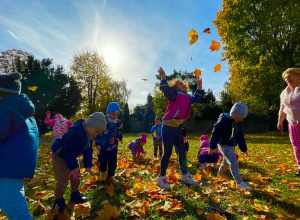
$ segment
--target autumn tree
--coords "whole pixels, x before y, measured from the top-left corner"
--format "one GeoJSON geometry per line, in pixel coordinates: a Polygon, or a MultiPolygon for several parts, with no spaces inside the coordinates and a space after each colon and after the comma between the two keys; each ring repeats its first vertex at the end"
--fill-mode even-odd
{"type": "Polygon", "coordinates": [[[77,81],[81,88],[83,98],[84,98],[83,110],[84,114],[82,115],[87,115],[92,113],[96,111],[102,111],[105,109],[109,102],[116,101],[122,108],[128,100],[131,93],[126,86],[126,80],[115,80],[111,78],[109,66],[106,63],[104,59],[97,51],[87,50],[82,50],[82,51],[75,53],[73,59],[72,64],[70,70],[71,76],[77,81]]]}
{"type": "Polygon", "coordinates": [[[295,0],[275,0],[271,1],[265,0],[223,0],[222,10],[218,12],[214,23],[218,30],[221,41],[225,44],[223,56],[223,61],[228,61],[230,74],[229,83],[226,88],[231,95],[234,102],[239,101],[245,102],[248,106],[250,112],[258,114],[268,114],[273,111],[278,111],[279,105],[279,95],[285,86],[281,74],[287,67],[300,67],[300,34],[299,36],[300,27],[299,6],[299,2],[295,0]]]}

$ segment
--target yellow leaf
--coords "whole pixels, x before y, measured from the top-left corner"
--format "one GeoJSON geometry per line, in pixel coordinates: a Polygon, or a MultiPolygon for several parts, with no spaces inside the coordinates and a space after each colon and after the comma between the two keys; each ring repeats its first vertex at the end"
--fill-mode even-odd
{"type": "Polygon", "coordinates": [[[193,178],[198,181],[201,181],[201,177],[200,173],[197,172],[194,176],[193,174],[193,178]]]}
{"type": "Polygon", "coordinates": [[[154,130],[153,135],[156,139],[157,137],[157,135],[156,130],[154,130]]]}
{"type": "Polygon", "coordinates": [[[188,36],[190,39],[189,44],[190,42],[190,45],[194,44],[198,39],[198,35],[196,31],[193,29],[189,32],[188,36]]]}
{"type": "Polygon", "coordinates": [[[74,210],[74,217],[77,218],[81,217],[84,218],[89,216],[90,214],[91,206],[90,202],[86,202],[86,203],[75,205],[74,210]]]}
{"type": "Polygon", "coordinates": [[[114,194],[114,184],[112,183],[108,186],[106,186],[106,189],[109,195],[109,196],[113,196],[114,194]]]}
{"type": "Polygon", "coordinates": [[[143,218],[147,217],[146,216],[149,212],[150,211],[149,206],[149,202],[144,199],[143,200],[143,204],[140,208],[139,206],[138,213],[142,215],[143,218]]]}
{"type": "Polygon", "coordinates": [[[38,88],[37,86],[32,86],[34,87],[28,87],[28,90],[35,92],[38,88]]]}
{"type": "Polygon", "coordinates": [[[120,214],[121,210],[115,206],[110,205],[108,201],[106,199],[102,204],[104,207],[104,209],[100,210],[97,214],[98,216],[93,220],[107,220],[116,219],[120,217],[120,214]]]}
{"type": "Polygon", "coordinates": [[[216,72],[220,71],[221,67],[220,63],[219,65],[218,63],[214,68],[214,72],[216,72]]]}
{"type": "Polygon", "coordinates": [[[191,168],[189,167],[192,167],[192,165],[193,164],[189,163],[188,162],[187,167],[191,168]]]}
{"type": "Polygon", "coordinates": [[[34,199],[41,199],[46,200],[52,197],[54,197],[54,195],[52,191],[48,190],[46,191],[36,192],[34,195],[34,199]]]}
{"type": "Polygon", "coordinates": [[[194,72],[195,77],[198,78],[200,75],[201,77],[201,70],[197,69],[195,69],[194,72]]]}
{"type": "Polygon", "coordinates": [[[212,40],[211,43],[211,45],[209,49],[212,51],[218,51],[219,50],[221,46],[219,42],[212,40]]]}
{"type": "Polygon", "coordinates": [[[130,189],[129,191],[127,188],[126,193],[129,197],[133,197],[132,192],[131,194],[130,189]]]}

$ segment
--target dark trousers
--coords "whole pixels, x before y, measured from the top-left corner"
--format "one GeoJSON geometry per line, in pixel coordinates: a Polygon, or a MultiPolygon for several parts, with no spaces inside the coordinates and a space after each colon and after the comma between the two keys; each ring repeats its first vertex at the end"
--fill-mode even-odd
{"type": "Polygon", "coordinates": [[[99,155],[98,153],[98,160],[100,164],[99,169],[100,171],[104,172],[108,171],[108,176],[113,176],[115,175],[115,171],[117,166],[117,155],[118,149],[116,148],[112,149],[114,150],[109,151],[105,150],[101,150],[100,153],[99,155]]]}
{"type": "Polygon", "coordinates": [[[161,139],[159,140],[153,140],[154,148],[154,156],[157,157],[157,152],[159,147],[159,155],[162,156],[162,140],[161,139]]]}
{"type": "Polygon", "coordinates": [[[211,155],[206,154],[204,155],[198,155],[198,159],[200,163],[214,163],[218,162],[219,156],[219,154],[217,153],[215,153],[211,155]]]}

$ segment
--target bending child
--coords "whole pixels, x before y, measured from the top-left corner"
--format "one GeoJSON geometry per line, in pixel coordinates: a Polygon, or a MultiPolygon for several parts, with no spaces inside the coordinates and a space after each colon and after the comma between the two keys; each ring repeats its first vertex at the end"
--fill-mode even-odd
{"type": "Polygon", "coordinates": [[[210,148],[209,145],[209,140],[208,136],[204,135],[203,134],[200,138],[200,146],[198,154],[198,160],[200,164],[199,163],[199,170],[207,169],[206,163],[213,163],[214,170],[215,169],[217,169],[217,164],[219,157],[219,153],[214,153],[211,155],[208,154],[210,148]]]}
{"type": "Polygon", "coordinates": [[[220,167],[218,172],[218,176],[223,175],[229,167],[232,175],[235,181],[239,188],[244,188],[248,190],[253,190],[243,181],[239,172],[239,166],[238,161],[234,154],[235,147],[238,143],[240,149],[248,156],[246,143],[242,129],[241,122],[246,117],[248,112],[248,108],[245,104],[241,102],[237,102],[232,106],[230,113],[222,113],[219,117],[217,122],[214,126],[211,136],[210,144],[209,155],[213,155],[216,151],[217,145],[219,150],[223,156],[222,163],[220,167]]]}
{"type": "Polygon", "coordinates": [[[146,134],[142,133],[141,136],[134,141],[129,144],[129,146],[128,146],[132,153],[133,157],[133,159],[139,158],[138,157],[142,152],[145,156],[146,153],[143,148],[144,144],[147,142],[146,139],[146,134]]]}
{"type": "Polygon", "coordinates": [[[163,188],[169,188],[169,185],[166,180],[166,172],[172,152],[173,146],[174,145],[178,152],[179,158],[179,162],[181,169],[182,174],[180,180],[184,182],[192,185],[197,183],[190,175],[188,171],[187,164],[186,154],[182,132],[180,126],[184,121],[190,117],[191,111],[191,104],[197,102],[201,99],[202,95],[202,79],[197,77],[196,82],[198,88],[193,97],[188,94],[188,87],[183,83],[181,79],[177,78],[174,79],[168,83],[166,77],[164,70],[160,67],[158,71],[161,77],[161,81],[160,88],[166,98],[168,102],[168,106],[163,119],[162,134],[163,141],[164,147],[164,153],[161,159],[161,164],[160,173],[156,180],[159,186],[163,188]]]}

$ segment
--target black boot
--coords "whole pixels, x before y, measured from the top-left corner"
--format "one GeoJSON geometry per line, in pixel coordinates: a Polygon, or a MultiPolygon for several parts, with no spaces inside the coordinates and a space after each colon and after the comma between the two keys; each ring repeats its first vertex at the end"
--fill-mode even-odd
{"type": "Polygon", "coordinates": [[[299,171],[293,176],[297,177],[300,177],[300,168],[299,171]]]}
{"type": "Polygon", "coordinates": [[[76,203],[74,204],[84,203],[86,201],[86,197],[85,197],[78,191],[73,191],[75,192],[71,192],[70,204],[71,203],[76,203]]]}
{"type": "Polygon", "coordinates": [[[64,212],[64,211],[67,207],[65,201],[65,199],[63,198],[57,198],[59,199],[55,199],[53,207],[54,210],[57,204],[58,206],[58,212],[62,212],[60,213],[64,212]]]}

